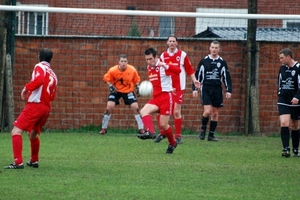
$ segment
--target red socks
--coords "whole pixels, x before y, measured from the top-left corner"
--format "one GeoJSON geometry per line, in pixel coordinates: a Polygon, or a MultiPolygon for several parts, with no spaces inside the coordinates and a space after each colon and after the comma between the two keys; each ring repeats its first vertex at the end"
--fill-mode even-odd
{"type": "Polygon", "coordinates": [[[19,165],[23,163],[22,152],[22,147],[23,145],[22,140],[22,136],[20,135],[12,135],[12,144],[14,160],[15,164],[19,165]]]}
{"type": "MultiPolygon", "coordinates": [[[[15,164],[19,165],[23,163],[22,152],[23,143],[22,140],[22,136],[20,135],[12,135],[12,144],[14,160],[15,164]]],[[[34,162],[39,160],[38,156],[40,147],[40,141],[38,137],[37,137],[33,139],[30,139],[31,155],[31,162],[34,162]]]]}
{"type": "Polygon", "coordinates": [[[182,122],[182,118],[178,118],[180,119],[174,119],[175,133],[175,138],[181,138],[181,134],[182,122]]]}
{"type": "Polygon", "coordinates": [[[143,117],[142,116],[142,120],[144,125],[145,130],[149,131],[151,133],[155,133],[155,130],[153,125],[152,118],[150,115],[147,115],[143,117]]]}
{"type": "Polygon", "coordinates": [[[31,155],[30,161],[33,162],[35,162],[39,160],[39,159],[38,155],[39,157],[40,142],[39,137],[37,137],[33,139],[30,139],[31,155]]]}
{"type": "Polygon", "coordinates": [[[161,135],[165,135],[167,138],[170,145],[174,146],[176,145],[176,141],[173,134],[172,129],[172,128],[170,125],[169,128],[166,130],[161,131],[161,135]]]}

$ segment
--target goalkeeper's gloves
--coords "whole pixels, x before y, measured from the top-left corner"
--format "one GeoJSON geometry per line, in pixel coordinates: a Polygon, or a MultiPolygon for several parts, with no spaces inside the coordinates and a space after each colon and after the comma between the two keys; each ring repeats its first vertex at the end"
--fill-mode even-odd
{"type": "Polygon", "coordinates": [[[112,84],[109,84],[109,88],[110,92],[116,94],[114,93],[118,93],[117,92],[116,86],[115,88],[112,84]]]}
{"type": "Polygon", "coordinates": [[[136,85],[136,93],[137,97],[140,97],[139,90],[139,85],[136,85]]]}

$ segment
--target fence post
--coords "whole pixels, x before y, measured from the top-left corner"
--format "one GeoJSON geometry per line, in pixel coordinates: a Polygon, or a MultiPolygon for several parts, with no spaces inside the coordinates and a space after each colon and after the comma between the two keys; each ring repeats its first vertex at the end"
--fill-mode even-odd
{"type": "Polygon", "coordinates": [[[8,107],[7,107],[8,125],[8,129],[12,131],[14,119],[14,101],[13,88],[12,71],[11,58],[10,54],[7,54],[6,57],[6,91],[7,103],[8,107]]]}

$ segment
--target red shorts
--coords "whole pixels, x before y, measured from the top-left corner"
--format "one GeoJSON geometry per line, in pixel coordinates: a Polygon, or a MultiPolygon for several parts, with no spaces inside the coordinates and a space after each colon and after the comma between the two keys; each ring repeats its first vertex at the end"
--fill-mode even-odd
{"type": "Polygon", "coordinates": [[[173,92],[173,98],[174,102],[181,105],[183,102],[183,100],[184,90],[181,90],[173,92]]]}
{"type": "Polygon", "coordinates": [[[150,104],[156,105],[159,109],[159,114],[162,115],[173,115],[174,103],[173,98],[173,94],[170,92],[163,92],[158,95],[154,97],[150,100],[147,102],[150,104]]]}
{"type": "Polygon", "coordinates": [[[32,130],[36,131],[40,134],[42,129],[48,118],[50,112],[50,108],[47,106],[43,104],[33,103],[28,103],[23,110],[13,125],[25,131],[31,132],[32,130]]]}

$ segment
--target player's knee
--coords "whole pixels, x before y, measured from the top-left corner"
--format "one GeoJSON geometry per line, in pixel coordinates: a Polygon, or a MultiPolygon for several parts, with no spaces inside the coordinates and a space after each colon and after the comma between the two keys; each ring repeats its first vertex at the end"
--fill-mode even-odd
{"type": "Polygon", "coordinates": [[[111,114],[112,108],[107,108],[104,113],[106,115],[107,115],[111,114]]]}
{"type": "Polygon", "coordinates": [[[138,108],[138,104],[131,104],[131,106],[130,106],[133,111],[139,113],[140,111],[139,106],[138,108]]]}
{"type": "Polygon", "coordinates": [[[33,131],[29,133],[28,136],[30,140],[32,140],[36,138],[37,136],[38,138],[38,132],[37,131],[33,131]]]}
{"type": "Polygon", "coordinates": [[[29,135],[29,139],[32,140],[36,138],[37,136],[38,135],[30,134],[29,135]]]}
{"type": "Polygon", "coordinates": [[[290,125],[289,121],[281,121],[280,124],[281,127],[289,127],[290,125]]]}
{"type": "Polygon", "coordinates": [[[218,117],[218,113],[212,113],[212,118],[217,119],[218,117]]]}
{"type": "Polygon", "coordinates": [[[142,118],[143,117],[147,115],[148,114],[150,114],[146,112],[145,109],[141,109],[143,110],[140,110],[140,114],[142,118]]]}
{"type": "Polygon", "coordinates": [[[181,116],[181,112],[179,111],[174,111],[174,117],[176,118],[180,118],[181,116]]]}
{"type": "Polygon", "coordinates": [[[212,114],[211,111],[204,110],[203,115],[203,116],[208,117],[212,114]]]}
{"type": "Polygon", "coordinates": [[[20,129],[15,126],[14,126],[11,132],[11,135],[22,135],[23,131],[23,130],[20,129]]]}
{"type": "Polygon", "coordinates": [[[158,124],[160,125],[160,126],[163,130],[167,130],[168,128],[168,124],[163,122],[158,124]]]}
{"type": "Polygon", "coordinates": [[[218,109],[213,109],[211,115],[213,118],[218,118],[218,113],[219,115],[218,109]]]}
{"type": "Polygon", "coordinates": [[[138,108],[136,108],[132,110],[137,114],[140,114],[140,109],[138,108]]]}
{"type": "Polygon", "coordinates": [[[294,122],[291,123],[291,127],[289,127],[293,130],[299,130],[298,120],[295,124],[294,122]]]}

